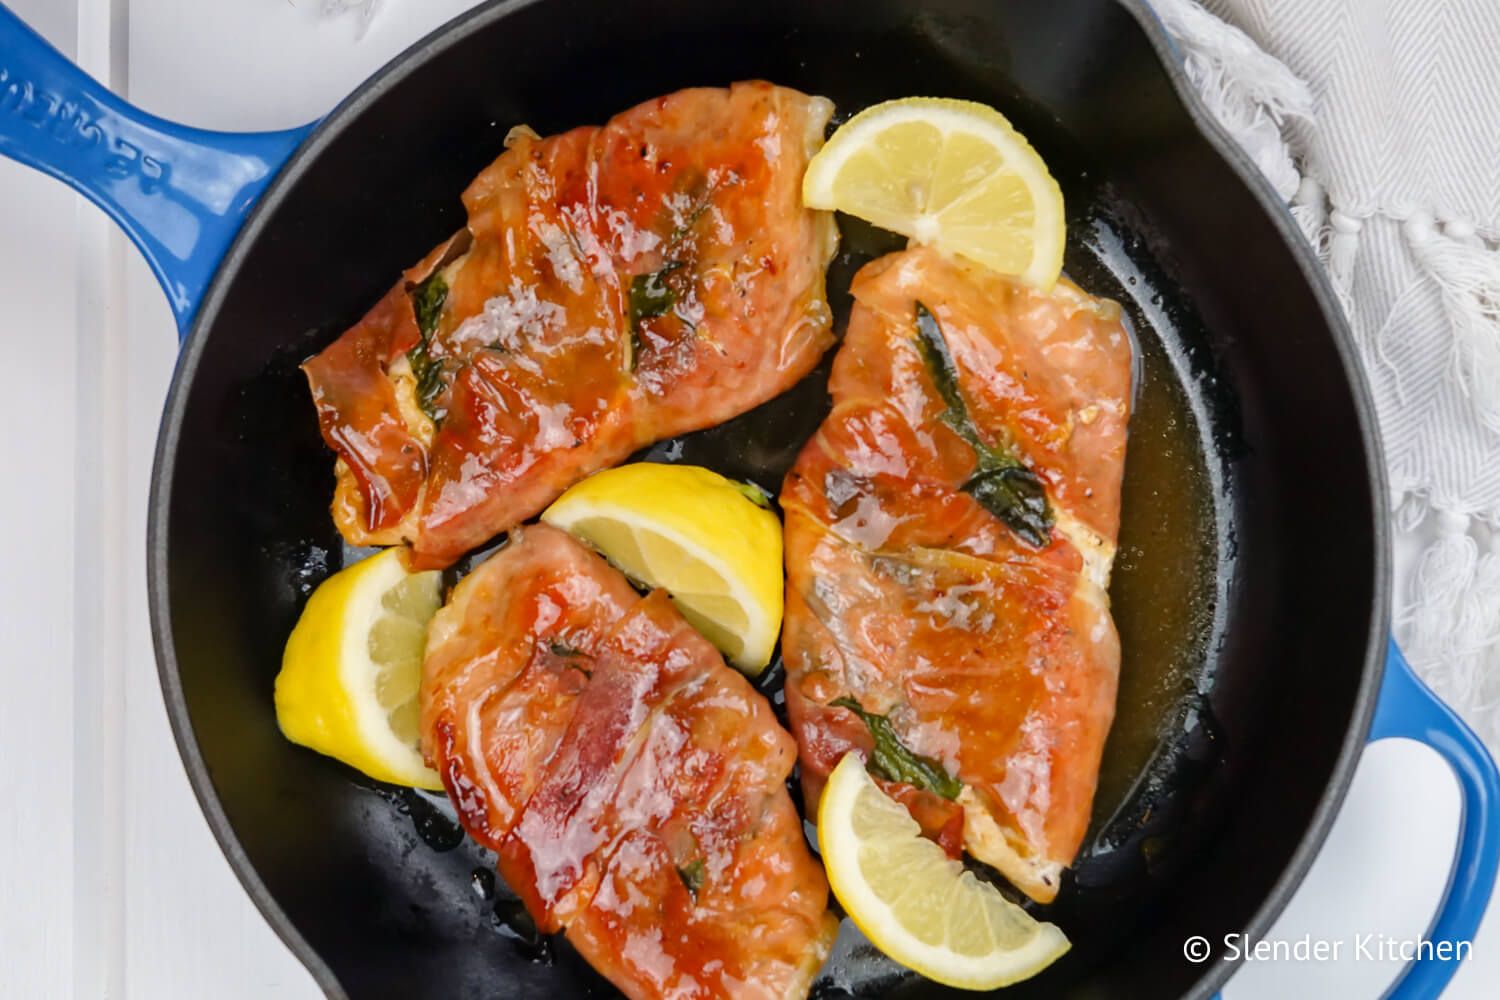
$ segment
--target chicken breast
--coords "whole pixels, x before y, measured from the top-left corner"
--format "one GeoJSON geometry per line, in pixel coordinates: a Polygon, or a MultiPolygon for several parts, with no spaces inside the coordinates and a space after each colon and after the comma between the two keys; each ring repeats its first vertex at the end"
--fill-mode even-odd
{"type": "Polygon", "coordinates": [[[832,342],[823,278],[838,237],[830,215],[802,208],[799,187],[807,162],[820,146],[833,107],[828,101],[764,83],[740,83],[726,89],[687,89],[628,110],[601,128],[584,127],[545,140],[524,129],[513,129],[506,152],[464,193],[468,227],[410,271],[362,321],[305,365],[325,441],[338,453],[334,517],[347,540],[359,545],[410,543],[416,567],[440,567],[536,513],[573,483],[654,441],[718,424],[784,391],[810,371],[832,342]]]}
{"type": "Polygon", "coordinates": [[[859,751],[931,835],[992,865],[1037,901],[1051,900],[1087,829],[1101,755],[1114,710],[1120,651],[1106,591],[1117,535],[1133,353],[1116,304],[1089,297],[1064,280],[1044,294],[920,247],[867,264],[853,281],[855,308],[830,381],[833,411],[785,479],[787,599],[783,640],[788,708],[801,753],[803,786],[810,805],[843,753],[859,751]]]}
{"type": "Polygon", "coordinates": [[[567,535],[544,524],[517,530],[508,545],[464,580],[431,624],[421,692],[423,744],[473,838],[497,852],[499,872],[545,932],[563,931],[588,962],[634,998],[784,998],[805,996],[831,944],[836,922],[827,911],[828,887],[820,864],[811,856],[785,782],[797,757],[795,743],[777,723],[768,703],[689,626],[661,591],[641,598],[618,572],[567,535]]]}

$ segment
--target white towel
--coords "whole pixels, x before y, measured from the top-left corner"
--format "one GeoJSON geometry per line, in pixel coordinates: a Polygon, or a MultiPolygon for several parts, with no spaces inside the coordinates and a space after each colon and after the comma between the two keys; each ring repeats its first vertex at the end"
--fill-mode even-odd
{"type": "Polygon", "coordinates": [[[1156,9],[1183,49],[1189,74],[1205,102],[1283,195],[1322,258],[1349,317],[1375,398],[1387,460],[1399,553],[1414,553],[1396,579],[1395,620],[1398,640],[1421,675],[1500,751],[1500,250],[1500,4],[1492,0],[1204,0],[1155,0],[1156,9]]]}

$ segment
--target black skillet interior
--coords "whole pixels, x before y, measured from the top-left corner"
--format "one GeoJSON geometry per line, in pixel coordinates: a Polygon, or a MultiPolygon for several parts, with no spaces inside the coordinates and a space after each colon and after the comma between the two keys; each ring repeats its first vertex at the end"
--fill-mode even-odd
{"type": "MultiPolygon", "coordinates": [[[[1360,404],[1318,301],[1273,220],[1193,124],[1149,40],[1129,11],[1108,0],[768,0],[746,5],[592,0],[493,6],[454,25],[337,112],[277,185],[228,260],[185,354],[164,427],[153,506],[152,602],[168,702],[211,821],[253,896],[329,990],[357,996],[610,996],[612,991],[564,945],[530,937],[524,916],[437,804],[415,793],[378,788],[279,736],[270,697],[281,648],[307,593],[345,558],[327,512],[332,474],[296,364],[360,315],[399,271],[463,223],[458,195],[516,122],[554,133],[683,86],[758,77],[834,98],[842,117],[880,99],[922,94],[975,98],[1003,109],[1038,147],[1063,185],[1071,214],[1067,271],[1089,290],[1126,303],[1143,356],[1113,597],[1124,649],[1118,721],[1107,753],[1090,841],[1049,915],[1071,935],[1074,952],[1011,996],[1146,998],[1206,994],[1227,970],[1182,959],[1183,938],[1265,925],[1311,857],[1303,836],[1319,837],[1349,775],[1348,735],[1368,718],[1361,695],[1381,598],[1375,492],[1360,404]]],[[[771,487],[827,408],[818,375],[803,387],[730,424],[655,450],[651,457],[699,462],[771,487]]],[[[869,956],[848,927],[817,992],[931,996],[943,991],[869,956]]],[[[893,245],[887,236],[844,219],[845,244],[829,282],[843,324],[848,278],[861,261],[893,245]]]]}

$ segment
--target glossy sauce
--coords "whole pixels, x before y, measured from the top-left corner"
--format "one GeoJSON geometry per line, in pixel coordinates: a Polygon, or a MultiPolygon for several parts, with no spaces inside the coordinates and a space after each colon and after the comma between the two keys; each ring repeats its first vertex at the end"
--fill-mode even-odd
{"type": "Polygon", "coordinates": [[[1095,817],[1107,817],[1121,807],[1169,731],[1184,700],[1196,692],[1196,676],[1212,634],[1218,545],[1212,483],[1202,452],[1198,422],[1160,344],[1153,336],[1140,341],[1140,377],[1131,424],[1122,494],[1120,539],[1110,587],[1111,608],[1123,650],[1116,714],[1102,763],[1095,805],[1095,817]]]}

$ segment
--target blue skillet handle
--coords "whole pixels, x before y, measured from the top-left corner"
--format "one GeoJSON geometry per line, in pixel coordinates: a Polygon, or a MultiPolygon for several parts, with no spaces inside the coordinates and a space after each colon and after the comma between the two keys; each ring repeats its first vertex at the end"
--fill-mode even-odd
{"type": "MultiPolygon", "coordinates": [[[[1460,783],[1463,801],[1457,853],[1437,916],[1426,937],[1435,943],[1473,941],[1490,899],[1500,861],[1500,829],[1494,812],[1500,803],[1500,773],[1480,739],[1418,679],[1392,639],[1369,740],[1403,737],[1420,741],[1438,752],[1454,771],[1460,783]]],[[[1456,959],[1420,959],[1408,965],[1386,994],[1386,1000],[1434,1000],[1439,997],[1457,970],[1460,962],[1456,959]]]]}
{"type": "Polygon", "coordinates": [[[282,132],[231,134],[184,127],[152,116],[122,100],[80,70],[0,3],[0,153],[65,181],[108,213],[139,247],[167,294],[182,336],[186,333],[217,266],[257,199],[312,126],[282,132]]]}

